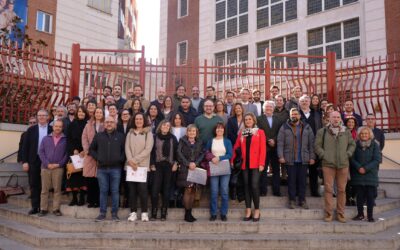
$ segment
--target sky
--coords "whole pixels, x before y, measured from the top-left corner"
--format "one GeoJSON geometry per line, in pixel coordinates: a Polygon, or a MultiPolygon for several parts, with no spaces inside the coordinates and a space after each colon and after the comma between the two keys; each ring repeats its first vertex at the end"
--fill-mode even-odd
{"type": "Polygon", "coordinates": [[[159,31],[160,9],[160,0],[137,0],[138,14],[138,48],[139,50],[143,44],[145,47],[145,54],[146,58],[151,58],[155,59],[158,58],[159,52],[159,31]]]}

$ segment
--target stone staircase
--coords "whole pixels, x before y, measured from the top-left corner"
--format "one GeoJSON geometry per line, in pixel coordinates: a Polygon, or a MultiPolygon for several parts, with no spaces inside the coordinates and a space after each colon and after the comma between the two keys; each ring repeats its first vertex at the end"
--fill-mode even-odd
{"type": "Polygon", "coordinates": [[[287,197],[273,197],[269,196],[261,198],[261,219],[259,223],[241,221],[244,211],[244,204],[231,201],[227,222],[216,221],[209,222],[208,198],[204,197],[200,203],[200,207],[194,209],[194,216],[199,220],[194,223],[183,222],[183,209],[168,209],[168,221],[142,222],[126,222],[129,209],[121,209],[119,215],[122,221],[118,222],[107,221],[103,222],[94,222],[94,218],[98,215],[98,209],[83,207],[71,207],[67,205],[68,197],[63,196],[63,204],[60,209],[65,216],[59,217],[52,215],[41,217],[27,215],[30,203],[26,195],[10,197],[7,204],[0,204],[0,249],[182,249],[228,249],[232,250],[245,249],[386,249],[400,249],[400,200],[385,198],[384,192],[380,190],[374,211],[376,222],[370,223],[365,221],[357,222],[350,220],[356,213],[356,207],[346,207],[346,215],[348,222],[344,224],[337,222],[327,223],[323,221],[323,198],[306,197],[311,209],[305,210],[298,208],[291,210],[286,208],[287,197]]]}

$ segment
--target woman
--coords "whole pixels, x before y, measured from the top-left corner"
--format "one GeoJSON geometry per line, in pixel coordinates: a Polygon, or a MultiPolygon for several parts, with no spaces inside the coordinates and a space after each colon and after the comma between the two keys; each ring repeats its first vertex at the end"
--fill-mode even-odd
{"type": "Polygon", "coordinates": [[[160,122],[164,119],[164,115],[163,115],[161,110],[155,104],[151,104],[147,110],[146,113],[146,115],[150,125],[152,133],[155,134],[156,132],[156,130],[160,122]]]}
{"type": "Polygon", "coordinates": [[[313,94],[311,98],[311,101],[310,108],[315,111],[319,112],[321,111],[320,102],[319,96],[317,94],[313,94]]]}
{"type": "Polygon", "coordinates": [[[97,208],[99,205],[99,188],[97,178],[97,163],[95,159],[88,155],[90,145],[92,142],[95,135],[96,134],[104,131],[104,112],[102,108],[96,108],[93,116],[87,123],[83,131],[82,136],[82,145],[84,153],[85,158],[83,164],[83,176],[86,177],[87,189],[87,200],[89,208],[97,208]]]}
{"type": "MultiPolygon", "coordinates": [[[[210,189],[211,193],[210,200],[210,215],[211,213],[210,221],[215,221],[217,216],[218,202],[218,193],[221,192],[221,201],[220,216],[222,221],[227,221],[227,216],[229,201],[229,188],[230,174],[225,175],[217,176],[210,176],[210,189]]],[[[232,156],[232,145],[229,139],[224,137],[225,127],[224,123],[219,122],[216,126],[213,132],[214,138],[209,141],[206,148],[215,156],[212,160],[212,163],[216,165],[223,161],[229,162],[229,161],[232,156]]]]}
{"type": "Polygon", "coordinates": [[[215,111],[213,111],[217,114],[216,115],[220,116],[224,122],[225,126],[227,123],[228,119],[228,115],[225,111],[225,105],[223,101],[221,100],[217,100],[215,103],[215,111]]]}
{"type": "Polygon", "coordinates": [[[186,126],[185,121],[181,113],[175,113],[171,116],[170,120],[172,128],[172,134],[176,137],[178,141],[186,134],[186,126]]]}
{"type": "Polygon", "coordinates": [[[238,135],[239,131],[243,129],[244,125],[243,114],[244,116],[244,111],[243,107],[241,103],[235,103],[232,109],[231,113],[232,113],[230,118],[228,119],[227,124],[227,137],[231,142],[233,146],[236,142],[238,135]]]}
{"type": "Polygon", "coordinates": [[[164,100],[162,112],[166,120],[169,120],[171,116],[172,115],[174,110],[173,109],[173,101],[172,97],[168,96],[164,98],[164,100]]]}
{"type": "MultiPolygon", "coordinates": [[[[150,166],[150,156],[153,146],[153,136],[147,119],[143,113],[137,113],[133,116],[129,132],[127,135],[125,145],[125,152],[127,160],[126,168],[132,168],[135,172],[138,167],[146,167],[148,170],[150,166]]],[[[131,212],[128,218],[128,221],[137,221],[137,198],[140,197],[141,205],[141,219],[144,223],[149,220],[147,210],[147,182],[128,182],[130,208],[131,212]]]]}
{"type": "Polygon", "coordinates": [[[134,98],[132,101],[132,105],[130,109],[131,113],[132,116],[137,113],[144,113],[144,110],[142,106],[141,101],[139,98],[134,98]]]}
{"type": "Polygon", "coordinates": [[[151,170],[154,171],[153,182],[151,190],[151,197],[152,209],[151,220],[156,220],[158,208],[158,197],[161,191],[162,195],[161,220],[166,220],[168,204],[169,204],[170,192],[170,185],[173,172],[177,171],[176,152],[178,143],[176,137],[171,132],[171,125],[169,121],[163,119],[158,126],[154,140],[154,144],[151,156],[151,170]]]}
{"type": "MultiPolygon", "coordinates": [[[[82,144],[82,135],[88,119],[87,109],[83,106],[79,106],[75,118],[68,128],[68,135],[67,139],[68,145],[68,155],[78,155],[82,158],[86,157],[84,151],[82,144]]],[[[82,172],[77,172],[71,174],[70,178],[67,178],[66,185],[66,192],[72,192],[72,199],[68,206],[76,206],[74,205],[83,206],[85,203],[85,195],[87,188],[82,172]],[[78,199],[78,192],[79,194],[79,202],[78,199]]]]}
{"type": "MultiPolygon", "coordinates": [[[[354,188],[351,184],[350,180],[348,180],[346,187],[346,206],[355,206],[356,204],[356,193],[354,188]]],[[[353,140],[356,140],[357,138],[357,130],[358,126],[357,125],[357,121],[355,117],[351,116],[345,119],[344,123],[348,130],[351,132],[353,140]]]]}
{"type": "Polygon", "coordinates": [[[130,117],[131,119],[130,113],[128,109],[123,109],[120,116],[119,117],[117,126],[117,130],[125,135],[129,132],[129,127],[130,117]]]}
{"type": "Polygon", "coordinates": [[[89,101],[86,106],[85,106],[87,110],[89,120],[90,119],[93,119],[91,118],[95,115],[94,114],[96,107],[96,102],[94,101],[89,101]]]}
{"type": "Polygon", "coordinates": [[[188,171],[200,166],[200,164],[204,157],[203,143],[199,139],[199,135],[198,128],[194,124],[190,124],[187,128],[186,136],[182,137],[179,143],[177,152],[177,156],[180,167],[179,172],[177,178],[177,186],[184,188],[184,193],[183,200],[185,212],[184,220],[188,222],[192,222],[196,221],[192,214],[192,209],[195,197],[196,189],[196,184],[187,181],[188,171]]]}
{"type": "Polygon", "coordinates": [[[364,214],[363,207],[366,201],[367,207],[367,216],[368,222],[374,222],[373,213],[373,206],[374,208],[376,190],[378,185],[378,174],[379,164],[381,160],[381,157],[379,145],[375,142],[372,130],[366,126],[363,126],[358,129],[358,140],[356,144],[356,148],[351,160],[350,172],[351,176],[351,184],[355,187],[357,194],[357,206],[358,214],[352,220],[364,220],[364,214]]]}
{"type": "Polygon", "coordinates": [[[345,125],[350,132],[351,132],[353,140],[356,140],[357,136],[357,130],[358,126],[357,125],[357,121],[355,117],[350,116],[345,119],[345,125]]]}
{"type": "MultiPolygon", "coordinates": [[[[247,113],[244,117],[244,128],[240,133],[233,150],[233,155],[232,159],[236,158],[236,149],[240,147],[242,156],[242,172],[244,183],[246,210],[246,214],[243,220],[248,221],[253,218],[253,222],[258,222],[260,218],[259,202],[260,198],[259,185],[260,173],[264,170],[266,157],[266,137],[263,130],[258,129],[256,125],[256,119],[255,115],[251,113],[247,113]],[[252,216],[251,205],[252,199],[254,204],[254,213],[252,216]],[[251,154],[247,153],[251,151],[251,154]]],[[[231,164],[234,164],[232,160],[231,164]]]]}
{"type": "Polygon", "coordinates": [[[87,109],[87,105],[90,99],[88,98],[90,97],[84,97],[81,102],[81,105],[86,107],[87,109]]]}

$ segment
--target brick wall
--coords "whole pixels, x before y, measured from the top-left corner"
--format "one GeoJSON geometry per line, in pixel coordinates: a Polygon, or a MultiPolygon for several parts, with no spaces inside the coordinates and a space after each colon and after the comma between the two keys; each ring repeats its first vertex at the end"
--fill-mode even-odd
{"type": "Polygon", "coordinates": [[[399,27],[400,21],[400,1],[398,0],[385,0],[385,8],[386,24],[387,48],[388,54],[400,53],[400,31],[399,27]]]}

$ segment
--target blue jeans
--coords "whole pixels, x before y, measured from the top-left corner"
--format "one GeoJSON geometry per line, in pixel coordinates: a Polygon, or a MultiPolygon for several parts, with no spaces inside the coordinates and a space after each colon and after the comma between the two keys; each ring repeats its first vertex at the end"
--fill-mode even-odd
{"type": "Polygon", "coordinates": [[[288,187],[289,201],[295,201],[296,197],[297,193],[299,205],[301,202],[305,202],[306,183],[307,171],[308,165],[300,163],[294,163],[294,165],[286,165],[288,176],[288,187]]]}
{"type": "Polygon", "coordinates": [[[106,214],[107,210],[108,193],[111,192],[112,206],[111,211],[112,215],[116,215],[118,211],[119,203],[119,188],[121,176],[121,170],[118,166],[114,168],[98,168],[97,173],[97,177],[99,185],[100,193],[100,214],[106,214]]]}
{"type": "Polygon", "coordinates": [[[227,215],[228,210],[229,196],[229,187],[230,175],[225,175],[221,176],[214,176],[210,177],[210,190],[211,188],[210,209],[211,215],[217,215],[218,205],[218,194],[220,191],[221,195],[221,206],[220,211],[221,215],[227,215]]]}

